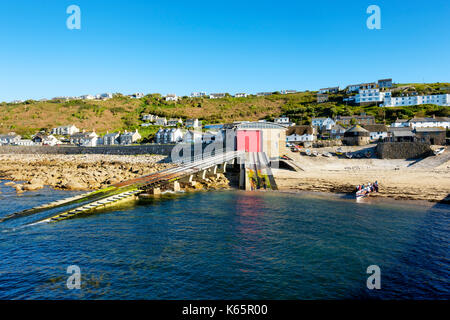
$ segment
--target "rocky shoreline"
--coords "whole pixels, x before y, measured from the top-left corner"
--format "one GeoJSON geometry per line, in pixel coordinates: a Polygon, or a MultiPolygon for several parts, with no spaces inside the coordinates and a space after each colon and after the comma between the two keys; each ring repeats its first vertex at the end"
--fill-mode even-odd
{"type": "MultiPolygon", "coordinates": [[[[166,161],[167,156],[153,155],[142,155],[136,156],[124,155],[13,155],[0,155],[0,180],[12,180],[4,185],[14,187],[18,193],[39,190],[46,186],[56,189],[69,190],[97,190],[119,182],[149,174],[175,166],[176,165],[166,161]]],[[[183,189],[191,191],[202,189],[230,189],[230,182],[222,173],[216,177],[211,177],[199,182],[194,186],[190,185],[183,186],[183,189]]]]}
{"type": "Polygon", "coordinates": [[[0,155],[0,179],[15,181],[6,184],[15,188],[17,192],[39,190],[45,186],[49,186],[55,189],[76,190],[93,190],[103,188],[115,183],[159,171],[173,166],[173,164],[164,162],[165,156],[154,155],[132,156],[104,155],[11,155],[0,155]]]}

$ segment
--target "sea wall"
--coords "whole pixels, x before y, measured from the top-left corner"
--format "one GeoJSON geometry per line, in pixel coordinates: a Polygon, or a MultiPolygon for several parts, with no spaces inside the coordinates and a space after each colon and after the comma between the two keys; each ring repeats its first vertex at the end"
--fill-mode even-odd
{"type": "Polygon", "coordinates": [[[386,142],[382,143],[378,143],[376,150],[379,157],[383,159],[411,159],[420,158],[428,156],[432,154],[432,150],[429,144],[421,142],[386,142]]]}
{"type": "Polygon", "coordinates": [[[76,146],[0,146],[0,154],[63,154],[67,155],[80,154],[97,154],[120,155],[138,155],[147,154],[170,155],[175,145],[170,145],[149,144],[145,145],[119,146],[78,147],[76,146]]]}

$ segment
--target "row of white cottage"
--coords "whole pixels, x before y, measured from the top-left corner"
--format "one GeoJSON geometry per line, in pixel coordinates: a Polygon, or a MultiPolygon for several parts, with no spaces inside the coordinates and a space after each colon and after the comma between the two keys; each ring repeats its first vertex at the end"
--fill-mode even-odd
{"type": "Polygon", "coordinates": [[[178,128],[160,128],[155,135],[155,143],[159,144],[182,143],[209,143],[215,141],[223,141],[223,131],[211,131],[205,132],[190,130],[185,130],[178,128]]]}

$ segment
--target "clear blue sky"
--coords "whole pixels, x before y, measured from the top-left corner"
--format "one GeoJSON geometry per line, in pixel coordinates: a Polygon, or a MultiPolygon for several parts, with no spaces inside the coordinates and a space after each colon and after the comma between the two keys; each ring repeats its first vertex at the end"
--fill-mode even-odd
{"type": "Polygon", "coordinates": [[[172,1],[56,0],[26,1],[16,0],[0,2],[0,101],[31,98],[35,99],[107,92],[175,93],[179,95],[189,94],[193,91],[220,92],[255,92],[287,89],[314,90],[323,87],[371,81],[391,76],[395,82],[450,82],[450,0],[408,1],[388,0],[318,1],[233,1],[172,1]],[[66,7],[76,3],[81,9],[82,30],[67,30],[66,25],[66,7]],[[381,8],[381,30],[368,30],[366,8],[374,3],[381,8]]]}

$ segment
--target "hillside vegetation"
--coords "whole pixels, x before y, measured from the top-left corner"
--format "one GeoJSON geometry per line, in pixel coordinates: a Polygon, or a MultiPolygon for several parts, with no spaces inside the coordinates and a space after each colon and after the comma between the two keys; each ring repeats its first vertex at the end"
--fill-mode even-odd
{"type": "MultiPolygon", "coordinates": [[[[132,130],[138,128],[143,137],[152,136],[158,128],[152,127],[144,128],[140,127],[142,114],[150,113],[169,118],[199,118],[204,124],[211,123],[223,123],[242,120],[271,120],[276,117],[283,115],[289,116],[296,124],[309,124],[312,117],[333,117],[339,115],[353,115],[363,113],[374,115],[378,123],[390,123],[397,118],[409,118],[415,116],[450,116],[450,108],[441,106],[429,105],[395,108],[381,108],[375,105],[367,106],[355,106],[347,105],[341,101],[346,95],[342,92],[328,96],[331,101],[316,104],[316,92],[305,92],[283,95],[277,92],[272,95],[263,97],[249,96],[245,98],[236,98],[229,96],[222,99],[195,98],[183,97],[177,102],[167,102],[158,94],[152,94],[139,99],[133,99],[119,94],[110,100],[102,101],[84,101],[80,100],[66,101],[53,100],[44,102],[29,100],[19,104],[5,103],[0,103],[0,133],[6,133],[12,131],[27,137],[39,130],[50,129],[57,126],[73,124],[82,129],[93,130],[100,134],[113,131],[132,130]]],[[[441,83],[437,84],[405,84],[397,85],[395,89],[407,92],[413,87],[422,93],[432,94],[442,92],[441,87],[450,87],[450,83],[441,83]]]]}

